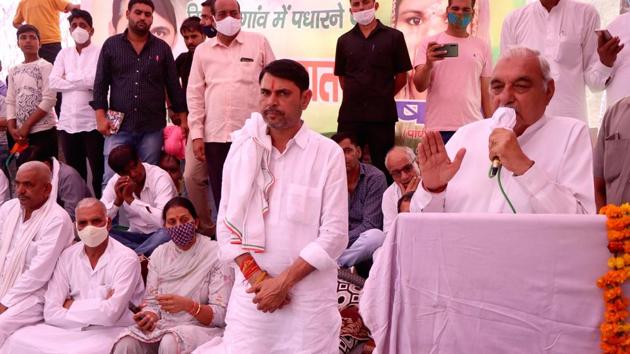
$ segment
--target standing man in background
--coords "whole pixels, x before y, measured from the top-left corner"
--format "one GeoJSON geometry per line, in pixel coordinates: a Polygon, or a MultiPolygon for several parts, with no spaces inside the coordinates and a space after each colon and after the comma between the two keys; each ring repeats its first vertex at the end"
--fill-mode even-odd
{"type": "Polygon", "coordinates": [[[407,77],[406,72],[412,68],[403,33],[383,24],[374,16],[379,4],[374,0],[350,0],[350,10],[357,25],[338,39],[335,58],[335,75],[339,77],[343,93],[342,103],[339,111],[337,132],[346,132],[357,136],[361,147],[365,152],[365,144],[369,149],[372,163],[382,171],[386,172],[384,161],[386,153],[394,144],[395,124],[398,118],[394,96],[406,83],[407,77]]]}
{"type": "Polygon", "coordinates": [[[104,137],[96,130],[96,122],[89,102],[92,98],[96,66],[101,47],[90,42],[94,32],[92,15],[88,12],[83,10],[74,10],[68,18],[71,35],[77,46],[62,49],[55,62],[49,78],[50,89],[62,93],[64,99],[62,104],[57,127],[65,161],[77,171],[86,182],[87,174],[86,158],[88,160],[92,174],[92,185],[95,196],[100,199],[104,165],[103,152],[104,137]]]}
{"type": "Polygon", "coordinates": [[[590,4],[572,0],[538,0],[514,11],[505,18],[502,28],[501,39],[501,53],[515,46],[523,46],[540,51],[551,65],[551,74],[556,86],[555,94],[546,111],[547,115],[571,117],[587,122],[585,84],[593,91],[602,91],[610,77],[617,53],[621,50],[618,37],[606,41],[595,34],[595,30],[600,29],[600,17],[596,9],[590,4]]]}
{"type": "Polygon", "coordinates": [[[199,45],[195,52],[187,90],[187,99],[189,104],[190,116],[189,122],[194,154],[197,159],[206,162],[210,184],[216,208],[218,208],[221,195],[223,165],[231,144],[231,133],[243,127],[245,120],[258,110],[256,99],[259,95],[260,87],[258,83],[259,75],[265,65],[274,60],[274,55],[266,38],[262,34],[242,31],[240,6],[236,0],[216,0],[208,4],[216,22],[217,36],[199,45]]]}
{"type": "Polygon", "coordinates": [[[426,105],[425,125],[428,130],[439,131],[445,143],[450,139],[457,129],[464,125],[492,115],[489,88],[489,83],[492,72],[492,57],[490,47],[485,41],[470,34],[468,28],[473,19],[475,0],[449,0],[447,8],[448,24],[446,31],[423,39],[419,44],[415,59],[414,85],[419,92],[428,91],[426,105]],[[453,56],[444,48],[457,45],[457,55],[453,56]]]}
{"type": "MultiPolygon", "coordinates": [[[[167,95],[172,109],[177,115],[180,122],[186,122],[186,100],[177,76],[175,64],[170,46],[162,40],[154,36],[150,31],[153,20],[154,6],[152,0],[130,0],[126,14],[128,21],[128,27],[123,33],[112,36],[106,40],[102,47],[98,62],[94,86],[94,97],[90,104],[96,112],[97,130],[105,136],[104,158],[106,162],[111,150],[120,145],[128,144],[133,146],[141,160],[154,165],[158,164],[163,144],[162,131],[166,124],[166,111],[165,104],[167,95]],[[107,117],[108,109],[125,114],[119,131],[112,131],[112,123],[107,117]]],[[[103,186],[115,174],[107,163],[104,169],[103,186]]]]}
{"type": "MultiPolygon", "coordinates": [[[[210,236],[214,234],[214,224],[211,218],[211,212],[209,198],[209,192],[207,167],[205,163],[196,159],[193,152],[192,141],[189,134],[186,141],[185,154],[185,163],[183,176],[188,196],[197,211],[200,222],[197,230],[201,233],[210,236]]],[[[205,20],[195,17],[190,17],[184,20],[180,28],[180,33],[183,38],[189,51],[179,55],[175,61],[179,78],[182,84],[184,91],[186,91],[194,54],[196,47],[206,40],[206,26],[203,25],[207,19],[207,15],[205,20]]],[[[207,2],[204,2],[201,7],[208,10],[210,5],[203,5],[207,2]]]]}

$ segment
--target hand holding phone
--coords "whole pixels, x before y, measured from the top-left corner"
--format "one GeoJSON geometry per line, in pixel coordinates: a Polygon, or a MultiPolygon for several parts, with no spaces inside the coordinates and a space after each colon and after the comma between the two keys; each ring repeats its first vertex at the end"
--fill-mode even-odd
{"type": "Polygon", "coordinates": [[[139,313],[142,309],[141,307],[137,306],[130,301],[128,303],[128,307],[131,312],[135,314],[139,313]]]}
{"type": "Polygon", "coordinates": [[[610,33],[607,29],[598,29],[600,30],[595,30],[595,32],[598,36],[600,38],[605,42],[608,42],[612,37],[610,33]]]}
{"type": "Polygon", "coordinates": [[[458,57],[458,44],[456,43],[447,43],[436,49],[438,51],[444,52],[446,53],[440,56],[444,58],[449,57],[458,57]]]}

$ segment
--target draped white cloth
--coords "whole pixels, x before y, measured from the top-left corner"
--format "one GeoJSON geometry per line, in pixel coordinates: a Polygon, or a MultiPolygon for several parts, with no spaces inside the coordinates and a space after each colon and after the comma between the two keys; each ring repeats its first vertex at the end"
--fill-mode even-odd
{"type": "MultiPolygon", "coordinates": [[[[335,142],[312,131],[304,123],[300,130],[287,144],[286,149],[282,152],[272,148],[270,169],[275,181],[270,191],[270,208],[264,219],[266,240],[265,252],[252,254],[257,263],[272,276],[277,276],[290,266],[299,257],[314,267],[314,271],[295,285],[290,291],[291,303],[272,313],[263,313],[252,303],[253,295],[245,292],[249,287],[240,270],[236,269],[236,276],[226,316],[227,327],[222,341],[214,340],[195,351],[199,353],[303,353],[324,354],[337,353],[341,320],[337,306],[337,267],[336,260],[347,246],[348,238],[348,200],[346,174],[342,150],[335,142]]],[[[245,252],[241,247],[230,243],[230,233],[223,225],[217,224],[217,236],[221,246],[221,259],[235,267],[234,258],[245,252]]],[[[219,220],[226,213],[230,180],[224,180],[221,206],[219,210],[219,220]]],[[[234,166],[228,157],[224,167],[224,174],[228,175],[234,166]]]]}
{"type": "Polygon", "coordinates": [[[13,199],[3,204],[0,208],[0,239],[1,247],[0,266],[2,270],[0,274],[0,281],[3,285],[4,291],[0,303],[10,308],[0,316],[0,346],[4,343],[5,339],[16,330],[24,326],[36,323],[43,319],[43,305],[46,286],[52,274],[59,256],[64,249],[70,245],[74,236],[74,226],[67,212],[55,203],[56,197],[51,195],[44,206],[34,211],[29,220],[23,222],[23,211],[18,199],[13,199]]]}

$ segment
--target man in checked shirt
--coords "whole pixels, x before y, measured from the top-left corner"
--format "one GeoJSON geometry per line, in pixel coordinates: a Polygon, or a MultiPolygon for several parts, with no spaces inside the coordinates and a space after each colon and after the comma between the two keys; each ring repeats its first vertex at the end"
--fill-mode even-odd
{"type": "Polygon", "coordinates": [[[348,247],[338,259],[338,264],[342,267],[351,267],[361,262],[371,259],[373,252],[382,245],[385,237],[383,230],[383,215],[381,207],[383,195],[388,186],[384,173],[374,166],[360,162],[361,150],[356,137],[348,133],[337,133],[331,137],[344,150],[348,188],[349,225],[349,240],[348,247]]]}
{"type": "MultiPolygon", "coordinates": [[[[94,97],[90,104],[96,111],[97,129],[106,137],[104,148],[104,161],[108,160],[109,153],[116,147],[125,144],[133,146],[142,161],[154,165],[158,164],[163,142],[162,131],[166,124],[166,96],[168,95],[170,107],[175,113],[174,121],[181,126],[186,134],[188,130],[186,101],[183,90],[180,85],[171,49],[167,43],[151,34],[150,30],[153,20],[154,6],[152,0],[129,0],[126,16],[129,22],[128,27],[123,33],[108,38],[103,45],[98,61],[94,87],[94,97]],[[106,116],[107,109],[123,113],[124,117],[119,131],[113,131],[111,123],[106,116]]],[[[109,165],[105,163],[104,187],[114,174],[109,165]]]]}

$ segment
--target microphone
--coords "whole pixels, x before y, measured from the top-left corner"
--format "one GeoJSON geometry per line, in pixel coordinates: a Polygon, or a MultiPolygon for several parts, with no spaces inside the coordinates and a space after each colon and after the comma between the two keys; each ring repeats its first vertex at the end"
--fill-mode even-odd
{"type": "Polygon", "coordinates": [[[492,161],[492,163],[490,171],[490,178],[492,178],[496,176],[498,172],[502,165],[501,166],[501,162],[499,158],[495,156],[492,161]]]}

